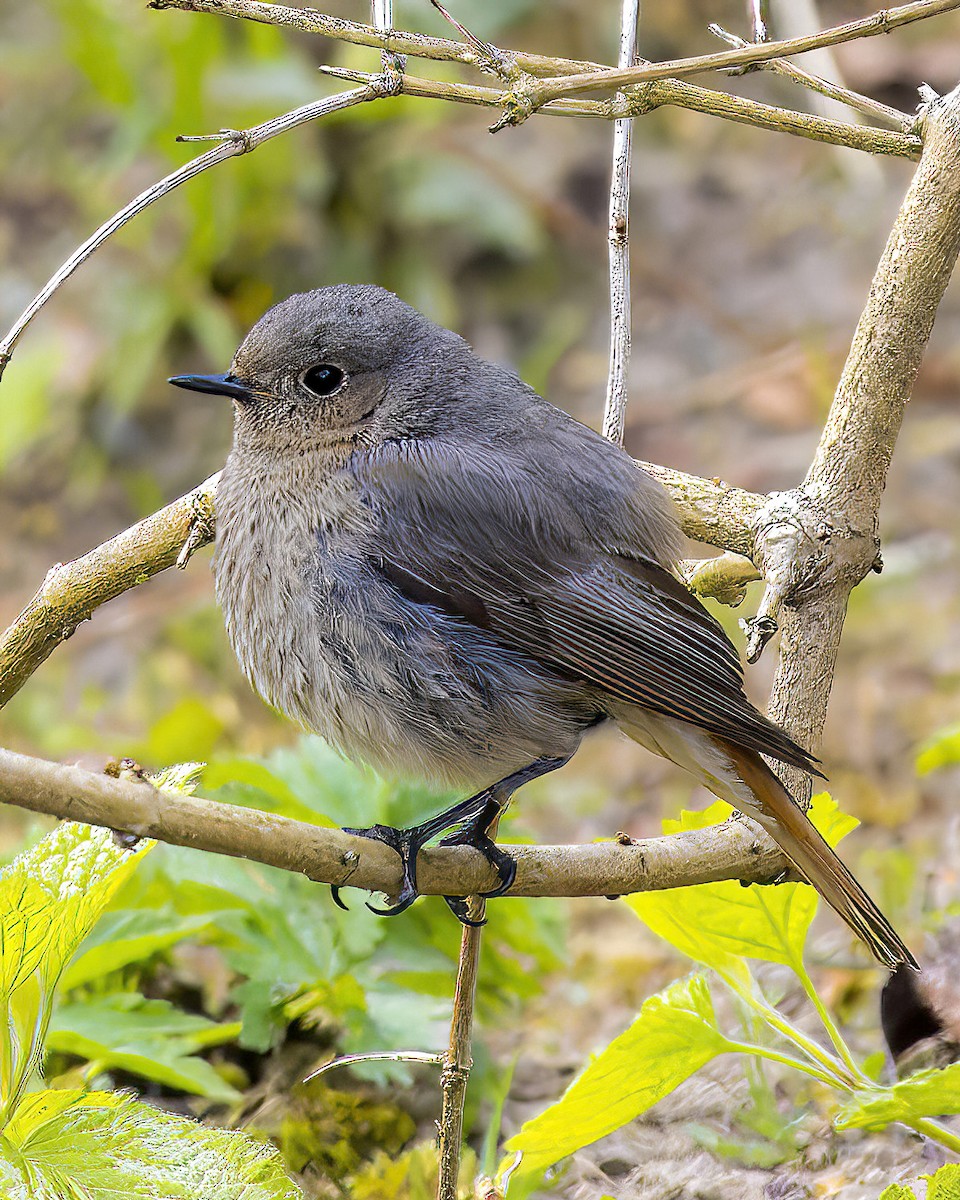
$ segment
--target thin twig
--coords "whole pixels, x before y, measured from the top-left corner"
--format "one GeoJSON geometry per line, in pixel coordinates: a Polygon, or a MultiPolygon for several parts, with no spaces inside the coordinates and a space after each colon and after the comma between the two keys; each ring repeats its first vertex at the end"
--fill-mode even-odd
{"type": "MultiPolygon", "coordinates": [[[[610,302],[610,345],[607,387],[602,429],[604,435],[619,445],[623,444],[626,412],[628,372],[631,347],[631,294],[629,240],[629,219],[632,125],[632,118],[619,118],[614,126],[608,233],[610,302]]],[[[637,30],[639,18],[639,0],[622,0],[618,64],[621,68],[633,65],[637,55],[637,30]]]]}
{"type": "MultiPolygon", "coordinates": [[[[438,1177],[437,1200],[458,1200],[458,1181],[463,1139],[463,1114],[467,1085],[472,1067],[472,1034],[483,927],[477,926],[463,926],[449,1042],[441,1072],[442,1110],[438,1128],[438,1177]]],[[[474,920],[484,920],[485,902],[475,895],[469,898],[469,917],[474,920]]]]}
{"type": "Polygon", "coordinates": [[[669,78],[683,78],[704,72],[747,66],[889,32],[898,27],[960,8],[960,0],[916,0],[916,2],[878,12],[868,17],[811,34],[719,52],[635,67],[598,72],[593,71],[537,82],[527,100],[536,108],[550,100],[596,89],[619,90],[628,86],[669,78]]]}
{"type": "Polygon", "coordinates": [[[381,77],[374,77],[362,87],[313,102],[247,130],[225,130],[214,136],[221,139],[219,144],[149,187],[106,221],[63,263],[24,311],[0,343],[0,378],[23,331],[61,285],[111,236],[148,207],[200,173],[232,157],[251,152],[263,143],[304,123],[343,109],[390,94],[381,77]]]}
{"type": "MultiPolygon", "coordinates": [[[[904,132],[911,131],[916,124],[917,118],[810,72],[785,58],[777,58],[765,63],[757,64],[758,69],[769,69],[791,79],[807,89],[843,104],[849,108],[890,124],[904,132]]],[[[734,47],[743,47],[751,45],[738,35],[727,31],[715,23],[708,27],[713,34],[734,47]]]]}
{"type": "MultiPolygon", "coordinates": [[[[604,64],[516,51],[502,51],[483,42],[483,51],[470,44],[394,30],[387,37],[372,26],[331,17],[317,11],[252,0],[155,0],[151,7],[212,14],[280,26],[374,48],[391,46],[413,57],[457,62],[489,71],[494,65],[489,56],[533,76],[566,76],[579,72],[609,72],[612,68],[604,64]]],[[[669,104],[744,123],[877,153],[919,158],[920,140],[887,131],[871,131],[836,121],[817,124],[810,114],[785,113],[782,121],[776,117],[783,110],[669,78],[659,80],[655,88],[644,88],[627,102],[583,102],[574,108],[572,101],[551,103],[540,110],[550,114],[618,118],[669,104]],[[870,139],[869,132],[890,134],[890,138],[870,139]]],[[[469,90],[467,85],[450,83],[438,89],[433,81],[404,79],[404,93],[478,104],[503,104],[503,95],[484,88],[469,90]]],[[[341,77],[356,79],[372,78],[362,73],[340,72],[341,77]]]]}
{"type": "MultiPolygon", "coordinates": [[[[398,857],[388,846],[326,826],[312,824],[253,809],[160,790],[146,782],[113,777],[0,749],[0,801],[32,811],[108,828],[132,835],[250,860],[302,874],[318,882],[395,894],[402,882],[398,857]]],[[[517,878],[509,896],[585,896],[614,895],[735,878],[750,881],[770,880],[784,869],[785,859],[748,821],[736,820],[721,826],[638,841],[628,846],[607,842],[573,846],[504,845],[517,862],[517,878]]],[[[497,881],[493,870],[480,853],[465,845],[422,849],[418,858],[418,886],[425,895],[475,895],[491,889],[497,881]]]]}
{"type": "Polygon", "coordinates": [[[444,1057],[437,1053],[411,1050],[409,1051],[383,1051],[358,1053],[339,1056],[326,1062],[303,1078],[302,1082],[307,1083],[332,1070],[373,1061],[408,1062],[431,1065],[441,1065],[444,1057]]]}
{"type": "MultiPolygon", "coordinates": [[[[0,377],[23,331],[65,280],[111,236],[141,212],[181,184],[229,158],[252,151],[263,142],[298,125],[355,104],[397,93],[401,87],[406,94],[495,107],[507,106],[507,114],[493,128],[518,123],[535,111],[618,120],[672,104],[737,122],[874,153],[918,159],[922,147],[919,138],[896,130],[880,130],[782,109],[664,77],[709,68],[702,64],[726,66],[757,60],[755,47],[679,62],[684,71],[668,70],[678,64],[661,64],[635,69],[627,76],[602,65],[518,53],[508,56],[522,70],[528,93],[521,97],[487,88],[411,78],[403,74],[401,50],[427,57],[479,65],[480,53],[467,45],[342,21],[315,12],[246,0],[154,0],[152,7],[216,13],[312,31],[381,48],[392,55],[390,70],[379,75],[329,69],[329,73],[362,80],[364,87],[307,105],[245,131],[222,130],[221,143],[151,186],[99,227],[52,276],[0,342],[0,377]],[[605,102],[553,99],[526,72],[572,70],[582,73],[561,77],[557,86],[570,92],[654,79],[657,85],[605,102]]],[[[767,44],[781,54],[788,45],[801,48],[874,34],[896,25],[960,7],[960,0],[926,0],[885,14],[887,25],[878,25],[879,16],[810,38],[767,44]]]]}
{"type": "MultiPolygon", "coordinates": [[[[562,99],[550,102],[536,110],[536,115],[579,117],[610,120],[642,115],[659,107],[673,105],[743,124],[871,153],[918,159],[922,149],[920,137],[896,131],[851,124],[803,112],[784,109],[723,92],[698,87],[679,81],[669,80],[604,101],[562,99]]],[[[421,78],[404,74],[402,93],[406,96],[436,99],[487,107],[501,108],[509,94],[487,87],[421,78]]],[[[379,79],[378,75],[353,69],[323,66],[319,70],[336,78],[359,82],[379,79]]],[[[492,129],[506,127],[502,117],[492,129]]]]}

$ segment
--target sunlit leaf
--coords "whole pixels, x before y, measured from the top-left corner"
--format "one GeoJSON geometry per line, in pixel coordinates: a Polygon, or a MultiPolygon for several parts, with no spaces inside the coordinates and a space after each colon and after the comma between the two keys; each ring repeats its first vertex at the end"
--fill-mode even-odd
{"type": "Polygon", "coordinates": [[[937,769],[960,763],[960,724],[946,727],[924,743],[917,756],[916,768],[919,775],[924,776],[937,769]]]}
{"type": "MultiPolygon", "coordinates": [[[[807,932],[819,903],[815,888],[801,883],[744,886],[732,879],[715,883],[636,894],[623,900],[651,929],[689,957],[744,983],[748,982],[742,956],[795,966],[801,962],[807,932]]],[[[830,795],[822,793],[814,797],[810,817],[831,846],[857,825],[856,820],[840,812],[830,795]]],[[[729,815],[730,808],[719,802],[702,813],[683,813],[681,820],[663,823],[667,833],[718,824],[729,815]]]]}
{"type": "Polygon", "coordinates": [[[557,1103],[525,1124],[506,1146],[506,1151],[524,1153],[520,1173],[537,1170],[605,1136],[646,1111],[714,1057],[732,1047],[718,1029],[707,985],[702,975],[679,981],[647,1000],[632,1025],[598,1054],[557,1103]]]}
{"type": "Polygon", "coordinates": [[[5,1200],[120,1200],[124,1197],[143,1197],[152,1200],[194,1200],[204,1196],[220,1200],[299,1200],[301,1194],[283,1171],[277,1151],[240,1132],[212,1129],[153,1108],[119,1094],[65,1090],[36,1093],[26,1097],[0,1141],[0,1168],[6,1168],[5,1200]]]}

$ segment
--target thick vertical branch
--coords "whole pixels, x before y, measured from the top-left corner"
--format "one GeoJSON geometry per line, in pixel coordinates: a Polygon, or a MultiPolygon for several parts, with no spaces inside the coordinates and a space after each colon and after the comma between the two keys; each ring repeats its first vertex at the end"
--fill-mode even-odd
{"type": "MultiPolygon", "coordinates": [[[[610,346],[607,390],[602,430],[604,435],[618,444],[623,445],[627,396],[627,376],[631,346],[631,295],[629,249],[629,215],[632,138],[632,118],[622,118],[614,122],[613,155],[609,210],[610,346]]],[[[635,65],[637,52],[637,30],[640,0],[622,0],[621,29],[618,66],[627,67],[635,65]]]]}
{"type": "MultiPolygon", "coordinates": [[[[800,490],[773,499],[758,519],[758,544],[766,573],[776,572],[785,552],[791,553],[790,586],[781,616],[783,639],[770,713],[808,748],[819,746],[849,592],[879,562],[878,515],[889,463],[938,307],[960,251],[960,88],[930,105],[923,117],[924,153],[881,257],[813,463],[800,490]]],[[[789,780],[796,789],[802,780],[789,780]]]]}

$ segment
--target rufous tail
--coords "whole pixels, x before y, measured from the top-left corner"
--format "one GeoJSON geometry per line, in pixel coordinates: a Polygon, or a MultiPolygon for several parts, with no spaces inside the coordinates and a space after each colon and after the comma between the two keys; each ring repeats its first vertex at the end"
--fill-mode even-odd
{"type": "Polygon", "coordinates": [[[880,963],[894,971],[902,963],[919,972],[919,966],[915,958],[874,902],[822,837],[777,777],[756,752],[716,739],[735,764],[738,774],[756,798],[756,808],[747,809],[747,815],[755,819],[776,842],[789,860],[816,889],[844,921],[866,944],[880,963]]]}

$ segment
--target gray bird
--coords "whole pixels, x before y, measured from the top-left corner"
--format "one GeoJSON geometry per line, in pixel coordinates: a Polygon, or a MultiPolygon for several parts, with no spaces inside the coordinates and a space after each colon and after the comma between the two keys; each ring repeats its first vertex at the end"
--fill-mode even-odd
{"type": "MultiPolygon", "coordinates": [[[[176,377],[172,384],[233,399],[235,439],[217,490],[216,587],[230,641],[251,684],[267,702],[337,746],[346,756],[386,770],[462,785],[472,796],[411,830],[356,830],[394,845],[403,860],[404,885],[389,914],[400,912],[416,898],[416,853],[427,840],[453,827],[452,841],[476,845],[498,870],[500,895],[513,883],[515,864],[488,835],[517,787],[568,762],[587,730],[611,719],[640,744],[682,766],[717,795],[754,818],[883,964],[916,964],[909,950],[767,766],[762,754],[816,774],[815,759],[746,700],[739,657],[720,626],[672,574],[679,545],[679,526],[664,491],[624,451],[545,401],[508,370],[477,357],[464,340],[378,287],[339,285],[292,297],[268,311],[247,335],[225,375],[176,377]]],[[[467,919],[463,898],[447,898],[460,919],[467,919]]]]}

